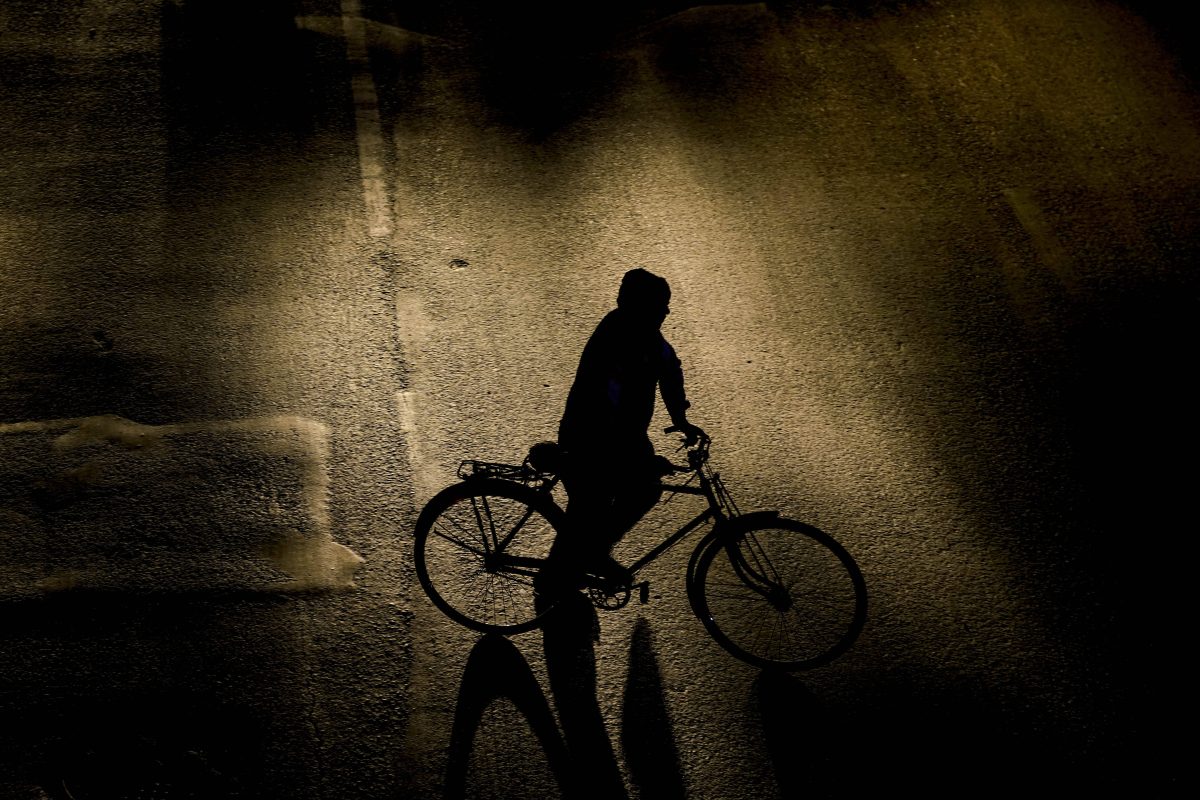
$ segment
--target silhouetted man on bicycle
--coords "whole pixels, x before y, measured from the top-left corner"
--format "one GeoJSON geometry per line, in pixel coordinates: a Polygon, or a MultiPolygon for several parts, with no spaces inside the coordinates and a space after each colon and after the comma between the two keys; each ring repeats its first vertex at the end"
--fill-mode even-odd
{"type": "Polygon", "coordinates": [[[669,470],[669,462],[656,454],[647,433],[654,409],[656,392],[660,392],[673,424],[692,445],[704,434],[686,419],[688,407],[680,361],[659,330],[669,312],[670,288],[666,280],[639,267],[624,274],[618,293],[617,308],[604,317],[585,346],[559,428],[558,441],[563,453],[560,473],[568,495],[567,530],[556,539],[549,556],[547,576],[562,588],[587,571],[624,583],[630,582],[629,572],[609,555],[614,544],[659,500],[662,492],[661,479],[669,470]]]}

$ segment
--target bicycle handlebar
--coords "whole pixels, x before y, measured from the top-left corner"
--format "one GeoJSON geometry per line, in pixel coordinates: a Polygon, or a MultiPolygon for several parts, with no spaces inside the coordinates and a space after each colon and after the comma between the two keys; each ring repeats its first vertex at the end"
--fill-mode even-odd
{"type": "MultiPolygon", "coordinates": [[[[690,443],[685,439],[680,449],[687,447],[688,465],[684,467],[679,465],[672,464],[673,472],[683,472],[696,471],[702,468],[708,457],[708,450],[711,440],[707,433],[697,427],[695,430],[700,434],[695,441],[690,443]]],[[[664,433],[680,432],[680,426],[672,425],[664,429],[664,433]]]]}
{"type": "MultiPolygon", "coordinates": [[[[711,442],[711,437],[697,426],[693,426],[699,434],[696,442],[691,446],[703,448],[711,442]]],[[[664,433],[668,434],[672,433],[681,432],[680,426],[676,425],[672,425],[664,428],[664,433]]]]}
{"type": "MultiPolygon", "coordinates": [[[[667,434],[673,433],[682,431],[681,430],[680,426],[674,424],[663,429],[663,432],[667,434]]],[[[700,432],[700,440],[705,442],[710,441],[711,437],[697,426],[693,426],[700,432]]]]}

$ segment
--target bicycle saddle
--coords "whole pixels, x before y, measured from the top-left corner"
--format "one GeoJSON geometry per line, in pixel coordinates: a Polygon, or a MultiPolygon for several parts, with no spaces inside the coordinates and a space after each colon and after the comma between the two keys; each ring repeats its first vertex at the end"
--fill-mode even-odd
{"type": "Polygon", "coordinates": [[[562,450],[557,442],[549,441],[537,442],[532,446],[526,459],[527,463],[536,470],[543,473],[557,473],[561,466],[562,450]]]}

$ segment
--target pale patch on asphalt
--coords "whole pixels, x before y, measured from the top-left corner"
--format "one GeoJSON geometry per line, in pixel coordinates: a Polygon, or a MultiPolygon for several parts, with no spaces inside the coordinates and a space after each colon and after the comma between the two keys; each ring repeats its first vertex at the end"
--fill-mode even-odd
{"type": "Polygon", "coordinates": [[[1043,211],[1028,188],[1018,187],[1003,189],[1002,194],[1013,210],[1018,221],[1029,236],[1041,262],[1051,271],[1063,287],[1070,291],[1077,291],[1080,285],[1079,276],[1066,249],[1055,234],[1043,211]]]}
{"type": "Polygon", "coordinates": [[[155,591],[234,590],[284,591],[351,587],[362,557],[332,540],[328,507],[328,430],[320,423],[300,416],[166,425],[143,425],[113,415],[0,425],[0,595],[30,596],[47,591],[86,589],[155,591]]]}

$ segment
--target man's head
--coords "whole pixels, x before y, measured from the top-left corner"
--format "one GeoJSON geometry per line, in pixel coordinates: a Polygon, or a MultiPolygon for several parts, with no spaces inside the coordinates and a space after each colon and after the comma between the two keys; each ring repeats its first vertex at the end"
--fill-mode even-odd
{"type": "Polygon", "coordinates": [[[669,313],[670,287],[665,279],[639,267],[627,271],[623,277],[618,293],[617,304],[622,313],[658,329],[669,313]]]}

